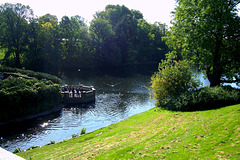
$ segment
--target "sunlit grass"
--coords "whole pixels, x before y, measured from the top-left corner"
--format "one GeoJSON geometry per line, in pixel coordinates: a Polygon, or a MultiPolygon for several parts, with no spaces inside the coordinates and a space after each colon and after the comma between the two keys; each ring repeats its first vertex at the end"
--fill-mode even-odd
{"type": "Polygon", "coordinates": [[[175,112],[162,110],[158,108],[154,108],[148,111],[131,117],[118,123],[109,126],[81,136],[49,146],[44,146],[40,148],[23,153],[18,154],[27,159],[96,159],[172,159],[240,159],[240,105],[234,105],[215,110],[192,112],[175,112]]]}

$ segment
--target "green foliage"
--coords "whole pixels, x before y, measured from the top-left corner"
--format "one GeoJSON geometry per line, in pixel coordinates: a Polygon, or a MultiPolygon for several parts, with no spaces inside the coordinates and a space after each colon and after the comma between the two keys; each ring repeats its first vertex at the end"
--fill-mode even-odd
{"type": "Polygon", "coordinates": [[[38,146],[34,146],[34,145],[26,149],[26,151],[32,150],[40,147],[38,146]]]}
{"type": "MultiPolygon", "coordinates": [[[[6,60],[11,57],[12,55],[14,59],[14,66],[17,67],[21,67],[21,60],[20,58],[24,53],[27,48],[28,38],[28,34],[27,30],[28,26],[28,20],[33,17],[33,13],[29,6],[21,5],[23,4],[18,3],[14,5],[13,4],[5,3],[6,4],[0,6],[0,44],[1,48],[7,49],[7,53],[5,55],[6,60]]],[[[5,61],[5,64],[9,62],[5,61]]]]}
{"type": "Polygon", "coordinates": [[[13,154],[14,153],[19,153],[24,151],[20,148],[14,148],[13,154]]]}
{"type": "Polygon", "coordinates": [[[203,110],[214,109],[222,107],[227,105],[231,105],[240,103],[240,92],[238,89],[234,89],[230,87],[221,87],[215,86],[217,87],[208,87],[202,88],[198,90],[190,92],[180,94],[179,96],[174,99],[171,100],[169,105],[173,106],[172,107],[172,110],[190,111],[203,110]]]}
{"type": "Polygon", "coordinates": [[[104,11],[98,12],[95,14],[95,18],[92,22],[90,28],[90,36],[96,41],[93,41],[95,50],[95,61],[103,65],[111,65],[116,66],[127,63],[137,63],[158,62],[162,58],[164,58],[164,55],[168,50],[164,42],[161,41],[161,37],[166,33],[161,31],[166,29],[166,25],[158,25],[156,22],[153,26],[145,21],[141,12],[134,10],[129,10],[127,7],[118,5],[107,5],[104,11]]]}
{"type": "Polygon", "coordinates": [[[167,109],[171,109],[169,102],[173,99],[177,98],[180,94],[186,93],[194,90],[199,86],[200,82],[197,80],[193,78],[193,72],[189,63],[185,61],[178,61],[168,60],[164,60],[159,65],[159,71],[152,76],[151,79],[151,87],[153,95],[156,100],[156,105],[167,109]]]}
{"type": "Polygon", "coordinates": [[[55,144],[55,141],[50,140],[50,143],[46,144],[47,146],[55,144]]]}
{"type": "Polygon", "coordinates": [[[85,134],[86,132],[86,128],[82,128],[80,134],[81,135],[85,134]]]}
{"type": "Polygon", "coordinates": [[[0,61],[3,59],[5,54],[4,55],[5,50],[4,49],[0,49],[0,61]]]}
{"type": "Polygon", "coordinates": [[[74,69],[87,66],[90,67],[92,66],[92,55],[88,52],[90,52],[89,37],[88,28],[83,18],[79,16],[74,16],[70,17],[64,16],[64,18],[63,16],[59,25],[59,32],[61,39],[62,37],[61,46],[61,59],[62,64],[61,67],[68,69],[74,69]]]}
{"type": "Polygon", "coordinates": [[[72,138],[78,137],[78,135],[76,134],[72,134],[72,138]]]}
{"type": "Polygon", "coordinates": [[[240,29],[239,25],[240,19],[237,7],[239,3],[239,0],[203,0],[199,1],[191,0],[177,0],[178,5],[175,9],[174,14],[174,18],[172,22],[173,25],[166,34],[165,40],[168,46],[172,49],[174,54],[177,54],[181,58],[194,62],[208,77],[211,86],[215,86],[225,82],[234,82],[238,83],[240,79],[239,75],[240,61],[235,57],[239,57],[240,35],[240,29]]]}
{"type": "Polygon", "coordinates": [[[36,78],[40,80],[43,79],[50,80],[55,83],[59,84],[61,83],[61,79],[53,75],[52,75],[45,73],[40,72],[36,72],[29,70],[25,70],[16,68],[4,67],[0,67],[0,72],[6,72],[15,73],[19,74],[20,77],[22,73],[22,75],[27,75],[27,76],[36,78]]]}
{"type": "Polygon", "coordinates": [[[67,17],[69,16],[63,16],[59,23],[56,16],[49,14],[44,15],[38,18],[34,18],[33,13],[29,6],[25,6],[20,4],[11,4],[7,3],[0,6],[0,49],[5,49],[4,59],[0,61],[2,66],[15,67],[19,68],[24,67],[31,70],[52,73],[54,73],[65,70],[82,68],[118,66],[128,63],[140,63],[159,62],[169,50],[161,38],[165,35],[166,25],[158,23],[150,24],[144,20],[141,11],[131,10],[125,6],[115,5],[107,5],[104,10],[96,13],[89,27],[87,25],[83,17],[77,16],[67,17]]]}
{"type": "Polygon", "coordinates": [[[11,77],[13,78],[8,78],[0,81],[0,100],[3,105],[1,105],[0,120],[8,120],[14,118],[31,115],[39,112],[48,110],[54,108],[61,103],[62,99],[60,91],[60,85],[56,84],[49,80],[41,79],[43,80],[38,80],[34,78],[30,79],[21,78],[17,78],[11,77]]]}

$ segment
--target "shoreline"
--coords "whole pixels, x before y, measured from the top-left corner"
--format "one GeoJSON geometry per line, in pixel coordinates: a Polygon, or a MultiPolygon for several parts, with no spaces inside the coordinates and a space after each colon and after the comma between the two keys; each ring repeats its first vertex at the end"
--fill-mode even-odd
{"type": "Polygon", "coordinates": [[[27,116],[21,117],[22,118],[17,118],[5,121],[0,122],[0,127],[2,126],[11,124],[25,121],[29,120],[43,116],[47,115],[54,112],[60,111],[65,105],[66,104],[61,104],[56,107],[50,110],[44,111],[37,113],[27,116]]]}

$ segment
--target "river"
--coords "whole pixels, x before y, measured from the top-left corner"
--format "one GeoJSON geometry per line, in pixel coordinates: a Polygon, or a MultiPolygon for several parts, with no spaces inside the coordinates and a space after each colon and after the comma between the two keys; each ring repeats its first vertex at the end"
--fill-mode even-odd
{"type": "Polygon", "coordinates": [[[61,111],[44,116],[28,121],[0,128],[1,129],[0,138],[0,147],[12,152],[16,146],[24,150],[32,146],[41,146],[45,145],[51,141],[59,142],[60,141],[71,138],[73,134],[79,134],[82,127],[86,128],[86,132],[90,132],[109,125],[118,122],[131,116],[148,110],[154,107],[154,101],[150,97],[147,88],[150,84],[150,77],[157,69],[157,65],[136,65],[132,66],[123,67],[120,69],[108,70],[104,69],[98,70],[92,70],[78,69],[74,71],[63,73],[61,76],[64,84],[68,84],[75,85],[80,83],[94,86],[96,90],[96,103],[85,105],[66,106],[61,111]]]}

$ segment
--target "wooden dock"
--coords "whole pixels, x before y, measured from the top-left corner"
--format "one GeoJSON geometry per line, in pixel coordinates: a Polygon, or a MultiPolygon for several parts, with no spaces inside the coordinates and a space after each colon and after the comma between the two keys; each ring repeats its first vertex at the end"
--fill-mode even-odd
{"type": "Polygon", "coordinates": [[[83,104],[95,102],[95,91],[96,91],[94,87],[92,86],[84,86],[82,85],[73,87],[73,86],[64,85],[63,87],[62,85],[62,91],[63,99],[65,104],[83,104]]]}

